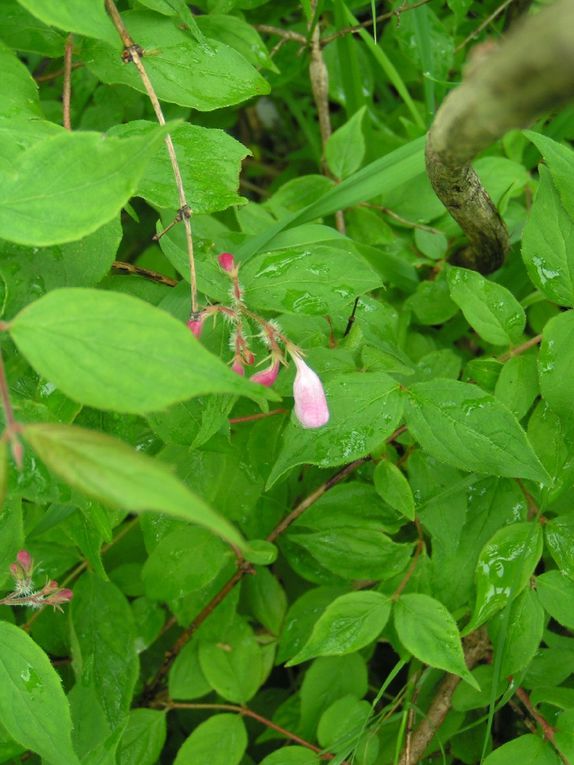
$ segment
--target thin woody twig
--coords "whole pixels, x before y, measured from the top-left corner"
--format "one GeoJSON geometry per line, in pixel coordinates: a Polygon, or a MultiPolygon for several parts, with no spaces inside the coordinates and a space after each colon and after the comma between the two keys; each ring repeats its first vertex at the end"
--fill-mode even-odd
{"type": "MultiPolygon", "coordinates": [[[[65,73],[65,68],[60,68],[58,70],[44,74],[34,75],[34,80],[39,83],[49,82],[53,80],[63,76],[65,73]]],[[[71,65],[71,69],[73,70],[84,67],[84,64],[81,62],[76,62],[71,65]]]]}
{"type": "Polygon", "coordinates": [[[478,36],[491,22],[495,20],[498,15],[515,0],[504,0],[504,2],[497,8],[461,43],[453,50],[456,53],[463,49],[470,42],[478,36]]]}
{"type": "Polygon", "coordinates": [[[175,287],[180,282],[165,275],[148,269],[142,268],[131,263],[122,261],[114,261],[112,268],[118,272],[132,275],[136,275],[149,280],[171,287],[175,287]]]}
{"type": "Polygon", "coordinates": [[[548,722],[532,703],[528,694],[523,688],[518,687],[515,694],[541,729],[546,739],[548,739],[559,755],[565,765],[571,765],[570,761],[562,752],[557,744],[555,736],[556,731],[548,722]]]}
{"type": "Polygon", "coordinates": [[[326,760],[334,759],[334,755],[324,752],[318,747],[294,733],[277,724],[245,706],[227,704],[207,703],[192,703],[176,702],[169,700],[157,704],[168,710],[175,709],[185,709],[206,710],[234,712],[257,721],[266,727],[276,731],[292,741],[316,753],[326,760]]]}
{"type": "MultiPolygon", "coordinates": [[[[167,134],[164,139],[172,167],[178,194],[180,208],[185,231],[190,273],[191,301],[191,310],[194,314],[198,311],[197,290],[197,283],[192,233],[191,228],[191,209],[187,201],[181,173],[175,149],[171,135],[167,134]]],[[[154,88],[148,76],[142,61],[143,52],[131,37],[113,0],[105,0],[106,6],[115,27],[124,45],[127,60],[131,61],[135,66],[152,105],[159,124],[163,126],[166,122],[160,103],[154,88]]]]}
{"type": "Polygon", "coordinates": [[[307,45],[307,39],[304,35],[291,30],[287,30],[273,26],[264,24],[257,24],[253,27],[258,31],[263,33],[277,36],[287,41],[295,41],[301,43],[299,44],[307,45]]]}
{"type": "Polygon", "coordinates": [[[539,344],[543,338],[542,334],[539,334],[503,354],[498,357],[498,360],[502,362],[508,361],[509,359],[522,353],[539,344]]]}
{"type": "Polygon", "coordinates": [[[71,130],[71,78],[72,66],[73,44],[73,35],[69,34],[66,39],[65,47],[64,66],[63,99],[63,125],[66,130],[71,130]]]}

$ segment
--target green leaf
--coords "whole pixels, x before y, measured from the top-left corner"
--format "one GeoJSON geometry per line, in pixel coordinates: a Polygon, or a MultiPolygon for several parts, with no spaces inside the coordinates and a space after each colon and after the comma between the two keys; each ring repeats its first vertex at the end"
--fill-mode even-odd
{"type": "MultiPolygon", "coordinates": [[[[524,135],[534,144],[541,153],[554,183],[560,194],[563,206],[566,210],[574,211],[574,188],[572,182],[574,171],[574,153],[571,148],[554,140],[547,136],[531,131],[524,131],[524,135]]],[[[539,166],[539,171],[543,170],[539,166]]]]}
{"type": "MultiPolygon", "coordinates": [[[[263,40],[255,28],[238,15],[226,15],[215,12],[198,16],[197,25],[206,37],[218,40],[235,49],[251,64],[258,69],[266,68],[276,72],[278,71],[263,40]]],[[[180,0],[183,5],[185,0],[180,0]]]]}
{"type": "Polygon", "coordinates": [[[302,746],[286,746],[274,752],[266,757],[261,761],[260,765],[320,765],[320,761],[318,757],[314,752],[307,748],[302,746]]]}
{"type": "Polygon", "coordinates": [[[298,654],[285,665],[292,666],[317,656],[342,655],[355,652],[367,645],[377,638],[387,623],[391,610],[390,600],[383,594],[372,591],[345,594],[333,601],[323,613],[315,624],[310,637],[298,654]]]}
{"type": "Polygon", "coordinates": [[[272,486],[279,478],[291,468],[308,462],[325,468],[347,463],[366,455],[393,433],[399,423],[402,413],[402,399],[397,382],[384,373],[357,373],[336,374],[324,383],[331,416],[327,425],[317,430],[305,430],[293,420],[286,427],[281,451],[268,479],[268,487],[272,486]]]}
{"type": "Polygon", "coordinates": [[[189,640],[177,656],[169,672],[169,697],[175,700],[193,700],[206,695],[212,691],[212,687],[205,678],[200,666],[198,653],[199,645],[198,640],[189,640]]]}
{"type": "Polygon", "coordinates": [[[120,38],[104,8],[104,0],[67,0],[63,3],[59,0],[18,0],[19,3],[31,13],[45,23],[68,32],[72,32],[82,35],[108,41],[114,43],[120,38]]]}
{"type": "Polygon", "coordinates": [[[209,585],[232,558],[233,553],[225,543],[206,529],[192,526],[177,528],[162,538],[146,560],[142,570],[142,578],[147,596],[152,599],[172,602],[182,598],[209,585]],[[189,551],[193,551],[193,555],[189,555],[189,551]]]}
{"type": "Polygon", "coordinates": [[[427,595],[413,593],[400,596],[394,607],[394,623],[400,641],[410,653],[426,664],[460,676],[471,685],[478,689],[478,685],[466,666],[459,631],[454,619],[442,603],[427,595]]]}
{"type": "Polygon", "coordinates": [[[458,313],[458,305],[451,299],[446,279],[440,276],[432,281],[426,280],[419,283],[415,291],[405,302],[405,307],[413,310],[416,316],[417,322],[425,326],[445,323],[458,313]]]}
{"type": "Polygon", "coordinates": [[[4,504],[6,493],[8,474],[8,455],[7,451],[8,445],[6,440],[2,440],[0,443],[0,512],[4,504]]]}
{"type": "Polygon", "coordinates": [[[256,619],[262,625],[273,635],[279,635],[287,607],[287,597],[277,578],[267,568],[257,567],[253,575],[243,579],[242,594],[245,604],[256,619]]]}
{"type": "Polygon", "coordinates": [[[213,716],[196,727],[180,748],[174,761],[174,765],[239,765],[248,743],[247,735],[243,721],[239,715],[225,714],[220,714],[213,716]]]}
{"type": "Polygon", "coordinates": [[[544,533],[547,546],[553,558],[560,570],[574,580],[574,516],[566,515],[550,520],[544,527],[544,533]]]}
{"type": "Polygon", "coordinates": [[[189,491],[185,485],[171,473],[167,465],[137,452],[122,442],[109,436],[73,426],[42,424],[24,425],[23,435],[43,461],[58,475],[75,488],[104,503],[133,512],[152,510],[201,525],[242,547],[241,537],[227,520],[215,513],[204,501],[189,491]]]}
{"type": "Polygon", "coordinates": [[[3,78],[2,90],[0,94],[0,117],[14,118],[31,117],[38,117],[42,116],[38,95],[38,87],[27,68],[10,49],[0,40],[0,66],[3,78]]]}
{"type": "Polygon", "coordinates": [[[268,390],[244,380],[234,373],[220,360],[205,349],[183,323],[145,302],[127,295],[88,289],[63,289],[52,291],[20,312],[10,324],[10,333],[19,350],[39,374],[45,377],[73,400],[102,409],[131,413],[142,413],[156,410],[197,395],[212,393],[245,393],[254,397],[268,394],[268,390]]]}
{"type": "Polygon", "coordinates": [[[415,516],[415,506],[413,494],[407,479],[397,466],[393,463],[386,460],[381,460],[376,467],[373,476],[373,480],[375,488],[382,499],[399,512],[412,521],[415,516]]]}
{"type": "MultiPolygon", "coordinates": [[[[199,43],[188,33],[182,30],[170,19],[149,12],[131,11],[121,15],[130,34],[147,53],[143,58],[144,66],[159,99],[203,111],[209,111],[236,104],[258,95],[269,93],[269,86],[257,71],[238,52],[219,41],[206,39],[204,43],[199,43]]],[[[93,42],[85,45],[85,62],[92,73],[106,83],[127,85],[142,93],[146,92],[135,66],[125,66],[120,56],[120,42],[116,47],[103,42],[93,42]]]]}
{"type": "Polygon", "coordinates": [[[462,268],[449,267],[447,275],[451,298],[459,306],[468,322],[483,339],[495,345],[506,345],[519,342],[524,330],[526,318],[524,310],[512,293],[505,287],[487,279],[475,271],[462,268]]]}
{"type": "Polygon", "coordinates": [[[359,749],[358,745],[362,733],[367,730],[367,723],[372,713],[371,704],[365,700],[359,700],[350,694],[334,702],[322,715],[318,725],[317,738],[323,748],[341,754],[345,749],[349,752],[354,749],[354,758],[360,763],[373,762],[371,758],[364,758],[359,749]]]}
{"type": "Polygon", "coordinates": [[[545,621],[544,611],[535,592],[526,588],[508,607],[510,611],[509,616],[503,610],[493,618],[489,625],[489,633],[492,638],[496,651],[502,651],[500,669],[500,677],[507,677],[512,676],[526,669],[537,653],[543,636],[545,621]]]}
{"type": "MultiPolygon", "coordinates": [[[[207,681],[222,697],[231,702],[243,704],[253,697],[263,681],[263,658],[261,648],[252,630],[246,622],[237,617],[226,633],[220,635],[217,642],[202,641],[199,648],[199,660],[202,671],[207,681]]],[[[193,765],[197,765],[194,760],[193,765]]]]}
{"type": "Polygon", "coordinates": [[[272,543],[265,540],[259,540],[250,540],[247,547],[244,552],[244,556],[246,560],[254,564],[264,566],[273,564],[276,561],[278,553],[277,547],[272,543]]]}
{"type": "Polygon", "coordinates": [[[571,376],[574,365],[574,312],[570,311],[560,314],[549,321],[544,328],[542,342],[539,355],[539,380],[542,396],[557,414],[570,420],[574,419],[574,400],[572,396],[571,376]]]}
{"type": "Polygon", "coordinates": [[[74,241],[93,232],[115,217],[134,193],[145,168],[167,129],[158,127],[144,136],[124,139],[103,137],[99,133],[66,131],[61,134],[38,142],[20,155],[17,171],[9,173],[0,173],[0,237],[29,246],[45,246],[74,241]]]}
{"type": "Polygon", "coordinates": [[[536,522],[521,522],[504,527],[497,531],[481,551],[475,573],[476,589],[476,601],[472,617],[464,632],[468,634],[490,619],[493,615],[515,599],[527,585],[541,556],[543,547],[543,538],[541,526],[536,522]]]}
{"type": "Polygon", "coordinates": [[[52,765],[56,765],[65,761],[67,765],[79,765],[79,761],[72,748],[71,737],[72,725],[68,703],[62,688],[60,679],[47,656],[33,640],[20,627],[1,621],[0,626],[0,715],[3,726],[13,739],[26,748],[38,754],[52,765]]]}
{"type": "Polygon", "coordinates": [[[158,762],[166,737],[166,712],[149,709],[138,708],[130,711],[127,725],[120,741],[117,761],[119,765],[154,765],[158,762]]]}
{"type": "Polygon", "coordinates": [[[484,765],[515,765],[519,763],[523,765],[560,765],[560,759],[549,744],[534,734],[526,734],[508,742],[499,747],[484,759],[484,765]]]}
{"type": "Polygon", "coordinates": [[[71,605],[73,666],[78,683],[94,688],[96,702],[103,711],[111,730],[117,727],[128,712],[139,671],[135,642],[135,627],[131,610],[128,601],[118,588],[110,582],[104,582],[92,573],[87,573],[74,585],[74,598],[71,605]]]}
{"type": "Polygon", "coordinates": [[[337,700],[350,694],[360,698],[367,692],[367,671],[364,658],[358,652],[344,656],[324,657],[315,659],[305,674],[300,690],[301,704],[301,727],[299,731],[304,737],[314,737],[316,727],[322,714],[337,700]]]}
{"type": "Polygon", "coordinates": [[[13,50],[36,53],[51,58],[58,58],[64,55],[65,38],[64,34],[44,24],[26,10],[15,0],[5,0],[2,4],[2,14],[3,24],[0,30],[0,38],[13,50]]]}
{"type": "Polygon", "coordinates": [[[539,166],[540,180],[528,221],[524,229],[522,241],[522,257],[532,281],[546,297],[560,305],[573,307],[574,303],[574,221],[565,208],[553,183],[547,168],[539,166]]]}
{"type": "Polygon", "coordinates": [[[362,123],[365,115],[366,107],[363,106],[341,127],[332,134],[327,141],[325,148],[325,157],[331,173],[338,179],[343,179],[348,177],[358,170],[364,158],[366,149],[362,128],[362,123]]]}
{"type": "Polygon", "coordinates": [[[495,396],[506,405],[518,419],[524,417],[539,394],[538,374],[536,353],[529,353],[512,357],[503,366],[495,386],[495,396]]]}
{"type": "Polygon", "coordinates": [[[382,286],[381,279],[362,256],[347,242],[322,244],[265,253],[252,258],[241,269],[240,276],[245,292],[245,302],[251,307],[257,309],[317,315],[336,314],[352,305],[354,299],[364,293],[382,286]]]}
{"type": "Polygon", "coordinates": [[[409,430],[425,451],[441,461],[464,470],[503,476],[529,478],[536,481],[548,481],[548,475],[539,461],[514,415],[495,398],[474,385],[451,380],[442,379],[413,385],[410,389],[405,414],[409,430]]]}
{"type": "MultiPolygon", "coordinates": [[[[252,152],[222,130],[212,129],[184,123],[170,131],[178,160],[188,203],[195,214],[216,212],[234,205],[242,204],[245,200],[237,194],[242,160],[252,152]]],[[[134,194],[142,197],[152,205],[162,208],[178,209],[180,204],[170,159],[164,146],[160,146],[153,154],[134,194]]],[[[155,123],[140,120],[116,126],[107,134],[123,138],[150,135],[155,129],[155,123]]]]}
{"type": "Polygon", "coordinates": [[[574,630],[574,582],[562,572],[553,570],[536,577],[536,589],[542,605],[552,618],[569,630],[574,630]]]}

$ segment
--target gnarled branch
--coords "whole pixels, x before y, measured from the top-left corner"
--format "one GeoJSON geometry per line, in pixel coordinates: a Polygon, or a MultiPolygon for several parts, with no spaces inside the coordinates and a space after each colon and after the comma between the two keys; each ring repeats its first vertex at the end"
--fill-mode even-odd
{"type": "Polygon", "coordinates": [[[537,116],[570,100],[574,95],[574,0],[559,0],[538,14],[520,22],[500,45],[484,47],[467,68],[463,84],[451,92],[439,109],[428,136],[426,151],[427,173],[436,193],[466,234],[470,245],[455,258],[460,264],[487,274],[501,266],[509,247],[507,229],[470,163],[475,156],[510,130],[525,127],[537,116]]]}

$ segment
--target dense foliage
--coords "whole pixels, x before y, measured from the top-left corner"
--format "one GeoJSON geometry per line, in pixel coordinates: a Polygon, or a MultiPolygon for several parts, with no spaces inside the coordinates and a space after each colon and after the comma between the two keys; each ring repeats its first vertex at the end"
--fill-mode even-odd
{"type": "Polygon", "coordinates": [[[508,228],[512,249],[503,267],[488,277],[451,263],[464,237],[431,189],[424,167],[424,137],[444,97],[463,78],[473,43],[501,37],[520,11],[536,14],[539,4],[462,0],[381,3],[346,0],[102,0],[3,0],[0,9],[0,270],[3,430],[0,446],[0,762],[58,765],[317,765],[322,761],[360,765],[574,763],[574,403],[574,192],[574,109],[545,114],[529,130],[509,132],[474,164],[508,228]],[[169,153],[169,135],[183,182],[176,183],[169,153]]]}

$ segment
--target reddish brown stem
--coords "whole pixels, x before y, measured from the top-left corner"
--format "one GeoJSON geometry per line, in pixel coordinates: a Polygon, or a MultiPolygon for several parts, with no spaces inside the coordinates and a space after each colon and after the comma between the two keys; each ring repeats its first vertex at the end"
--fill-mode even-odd
{"type": "Polygon", "coordinates": [[[524,689],[519,687],[516,691],[516,695],[533,719],[540,727],[545,737],[554,747],[565,765],[571,765],[570,761],[561,751],[556,743],[555,734],[555,730],[548,722],[532,703],[528,694],[524,689]]]}
{"type": "Polygon", "coordinates": [[[333,759],[334,755],[327,753],[322,753],[321,749],[303,738],[277,724],[245,706],[227,704],[207,703],[182,703],[169,700],[161,705],[168,709],[183,709],[206,710],[234,712],[257,721],[266,727],[276,731],[292,741],[320,755],[322,759],[329,760],[333,759]]]}
{"type": "Polygon", "coordinates": [[[281,414],[285,414],[288,413],[288,410],[279,408],[281,409],[272,410],[268,412],[259,413],[242,417],[230,418],[228,420],[230,424],[236,424],[254,421],[262,419],[281,414]]]}
{"type": "Polygon", "coordinates": [[[533,347],[537,345],[541,342],[543,338],[542,334],[539,334],[501,355],[498,358],[499,361],[504,362],[515,356],[519,355],[533,347]]]}

